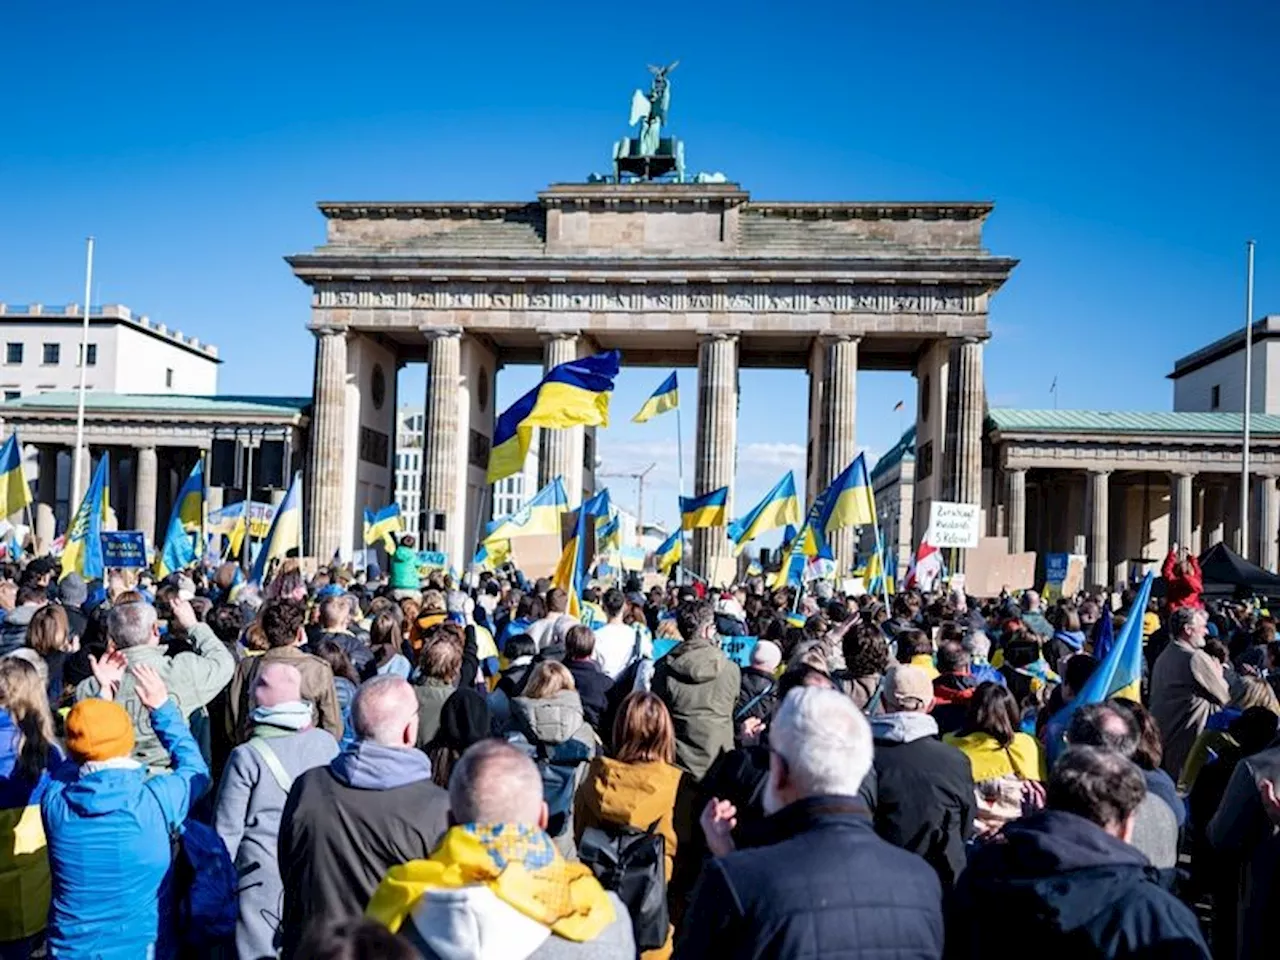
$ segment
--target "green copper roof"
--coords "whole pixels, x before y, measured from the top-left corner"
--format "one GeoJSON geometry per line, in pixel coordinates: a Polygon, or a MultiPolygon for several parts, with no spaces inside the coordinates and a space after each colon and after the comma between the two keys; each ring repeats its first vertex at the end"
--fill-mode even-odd
{"type": "MultiPolygon", "coordinates": [[[[287,416],[298,414],[311,404],[311,397],[243,396],[219,396],[124,394],[89,391],[85,396],[86,410],[94,412],[139,412],[190,413],[194,415],[211,416],[222,414],[287,416]]],[[[75,411],[79,395],[76,390],[27,395],[0,404],[0,417],[9,412],[63,410],[75,411]]]]}
{"type": "MultiPolygon", "coordinates": [[[[1008,432],[1028,431],[1054,433],[1146,433],[1151,434],[1220,435],[1238,434],[1242,432],[1242,415],[1238,413],[1090,411],[1084,410],[1034,410],[995,408],[988,411],[988,425],[995,429],[1008,432]]],[[[1280,435],[1280,415],[1254,414],[1251,418],[1251,432],[1260,435],[1280,435]]]]}
{"type": "Polygon", "coordinates": [[[897,443],[879,459],[871,470],[870,477],[873,482],[893,467],[901,462],[914,460],[916,427],[912,426],[905,431],[897,443]]]}

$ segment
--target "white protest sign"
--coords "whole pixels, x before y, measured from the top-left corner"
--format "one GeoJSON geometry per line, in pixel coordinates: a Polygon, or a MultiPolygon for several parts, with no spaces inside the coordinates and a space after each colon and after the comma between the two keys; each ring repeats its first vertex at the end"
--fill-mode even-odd
{"type": "Polygon", "coordinates": [[[929,544],[941,548],[974,548],[978,545],[980,530],[980,505],[939,501],[932,501],[930,515],[929,544]]]}

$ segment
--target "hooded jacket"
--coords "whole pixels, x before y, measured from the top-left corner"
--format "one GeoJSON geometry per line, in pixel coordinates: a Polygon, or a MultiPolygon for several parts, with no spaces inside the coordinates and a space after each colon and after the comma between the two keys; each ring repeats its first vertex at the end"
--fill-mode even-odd
{"type": "Polygon", "coordinates": [[[1068,631],[1059,629],[1055,631],[1052,637],[1043,647],[1045,658],[1055,672],[1061,673],[1064,661],[1074,654],[1083,651],[1086,641],[1085,633],[1078,631],[1068,631]]]}
{"type": "Polygon", "coordinates": [[[146,768],[125,757],[91,773],[67,763],[49,785],[41,803],[52,877],[52,903],[49,915],[48,939],[52,956],[90,960],[135,960],[154,948],[157,956],[165,956],[170,904],[161,902],[162,885],[171,866],[170,830],[185,821],[192,798],[199,798],[209,786],[209,771],[178,708],[170,701],[150,713],[150,725],[159,742],[172,755],[172,773],[148,778],[146,768]]]}
{"type": "Polygon", "coordinates": [[[271,648],[257,657],[245,658],[236,668],[229,692],[229,715],[233,740],[239,744],[248,739],[250,699],[259,672],[270,663],[282,663],[296,668],[302,677],[301,690],[302,698],[313,705],[312,725],[327,731],[336,741],[342,738],[344,729],[342,712],[338,705],[333,671],[327,662],[294,646],[271,648]]]}
{"type": "Polygon", "coordinates": [[[877,777],[877,796],[874,820],[876,832],[887,841],[923,857],[937,872],[944,890],[951,888],[965,863],[965,842],[972,835],[975,812],[974,784],[970,761],[960,750],[939,740],[937,724],[929,714],[900,712],[870,717],[874,744],[874,767],[877,777]]]}
{"type": "Polygon", "coordinates": [[[40,606],[35,604],[23,604],[8,612],[0,626],[0,656],[7,655],[25,646],[30,621],[40,606]]]}
{"type": "Polygon", "coordinates": [[[50,746],[45,769],[37,781],[28,780],[18,769],[20,732],[7,709],[0,708],[0,905],[0,943],[31,937],[45,929],[49,911],[51,883],[45,836],[40,810],[41,799],[51,780],[51,776],[63,763],[62,755],[55,744],[50,746]]]}
{"type": "Polygon", "coordinates": [[[727,658],[717,645],[705,639],[683,641],[655,665],[651,690],[662,699],[670,711],[675,728],[677,765],[700,779],[719,755],[732,749],[734,745],[733,711],[740,687],[740,668],[727,658]]]}
{"type": "Polygon", "coordinates": [[[369,741],[360,741],[337,756],[328,766],[307,770],[295,782],[282,813],[278,848],[280,872],[285,891],[282,925],[284,958],[293,957],[308,922],[317,917],[347,916],[362,913],[373,891],[391,866],[427,857],[447,828],[448,794],[431,781],[431,765],[424,754],[413,748],[392,748],[369,741]]]}
{"type": "Polygon", "coordinates": [[[947,957],[1018,956],[1030,949],[1051,949],[1053,956],[1203,958],[1210,956],[1192,911],[1158,885],[1155,872],[1139,851],[1084,818],[1068,812],[1048,810],[1006,825],[1001,839],[977,849],[961,877],[947,910],[947,957]],[[990,907],[999,904],[999,922],[992,922],[990,907]]]}
{"type": "MultiPolygon", "coordinates": [[[[533,746],[552,748],[571,740],[576,740],[587,748],[579,755],[588,758],[595,756],[601,744],[593,729],[586,721],[581,701],[576,691],[564,690],[550,697],[537,699],[519,696],[512,701],[512,730],[533,746]]],[[[558,847],[565,856],[573,856],[575,850],[573,812],[571,808],[563,824],[554,838],[558,847]]],[[[574,788],[575,796],[586,776],[589,763],[580,762],[574,775],[574,788]]]]}
{"type": "Polygon", "coordinates": [[[943,674],[934,679],[933,684],[935,705],[931,713],[942,735],[949,734],[963,729],[966,724],[970,701],[979,684],[976,678],[969,674],[943,674]]]}

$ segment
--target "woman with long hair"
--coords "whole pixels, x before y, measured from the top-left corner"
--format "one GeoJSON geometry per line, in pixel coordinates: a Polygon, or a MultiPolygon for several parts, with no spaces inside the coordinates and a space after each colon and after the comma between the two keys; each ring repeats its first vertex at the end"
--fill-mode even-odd
{"type": "Polygon", "coordinates": [[[26,960],[43,938],[50,904],[51,880],[39,803],[53,771],[64,759],[54,741],[54,727],[45,687],[36,668],[25,660],[8,657],[0,659],[0,959],[5,960],[26,960]]]}
{"type": "Polygon", "coordinates": [[[402,652],[404,643],[403,633],[396,617],[391,612],[383,612],[376,616],[370,628],[370,644],[374,657],[369,667],[370,675],[393,675],[407,680],[412,672],[412,666],[409,660],[402,652]]]}
{"type": "Polygon", "coordinates": [[[361,681],[346,651],[335,641],[325,639],[316,644],[314,648],[314,654],[328,663],[333,672],[338,706],[343,718],[344,731],[338,746],[345,748],[356,740],[351,713],[352,704],[361,681]]]}
{"type": "MultiPolygon", "coordinates": [[[[636,691],[625,697],[613,726],[614,757],[597,756],[591,763],[586,778],[576,794],[574,824],[577,843],[587,828],[631,827],[646,831],[655,822],[664,842],[666,879],[670,883],[679,843],[693,819],[685,801],[692,799],[692,779],[675,765],[675,732],[670,712],[660,698],[650,692],[636,691]]],[[[669,957],[672,947],[670,929],[665,946],[642,953],[647,960],[669,957]]]]}
{"type": "Polygon", "coordinates": [[[62,704],[65,695],[63,675],[66,658],[79,650],[79,638],[70,633],[68,616],[60,604],[49,603],[36,610],[29,623],[26,643],[44,659],[47,669],[47,696],[53,710],[62,704]]]}
{"type": "Polygon", "coordinates": [[[1045,759],[1040,743],[1028,734],[1020,732],[1020,715],[1017,702],[1012,693],[1000,684],[988,682],[979,685],[970,701],[965,725],[961,733],[945,736],[944,741],[962,750],[971,762],[975,787],[976,811],[975,831],[978,838],[988,837],[999,831],[1006,823],[1021,816],[1024,805],[1041,806],[1042,791],[1039,786],[1046,778],[1045,759]]]}

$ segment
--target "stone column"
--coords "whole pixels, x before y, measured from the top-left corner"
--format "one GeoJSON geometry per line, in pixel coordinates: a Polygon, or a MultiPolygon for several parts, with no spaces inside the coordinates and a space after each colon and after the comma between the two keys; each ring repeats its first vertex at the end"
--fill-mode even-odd
{"type": "MultiPolygon", "coordinates": [[[[822,418],[819,440],[819,492],[824,489],[853,461],[857,451],[856,411],[857,401],[857,378],[859,337],[840,336],[823,341],[822,348],[824,358],[823,381],[821,394],[822,418]]],[[[830,533],[829,540],[838,570],[842,575],[852,568],[854,557],[854,528],[845,528],[830,533]]]]}
{"type": "MultiPolygon", "coordinates": [[[[978,338],[969,337],[964,339],[956,353],[956,404],[955,501],[963,503],[980,504],[982,491],[982,431],[985,412],[983,369],[983,344],[978,338]]],[[[960,573],[964,571],[966,550],[957,551],[957,564],[960,573]]]]}
{"type": "Polygon", "coordinates": [[[309,555],[329,559],[339,547],[346,520],[342,515],[343,473],[343,454],[346,412],[347,334],[345,327],[330,326],[317,329],[307,496],[303,505],[308,512],[308,526],[305,547],[309,555]]]}
{"type": "Polygon", "coordinates": [[[1202,547],[1206,549],[1224,541],[1226,520],[1226,487],[1220,480],[1213,480],[1205,483],[1204,514],[1204,530],[1202,536],[1202,547]]]}
{"type": "Polygon", "coordinates": [[[42,552],[52,542],[56,535],[56,522],[55,509],[57,498],[58,460],[58,446],[43,444],[38,447],[38,471],[37,492],[34,518],[35,524],[34,535],[42,552]]]}
{"type": "Polygon", "coordinates": [[[1258,490],[1257,499],[1258,508],[1257,513],[1258,565],[1269,571],[1276,572],[1278,556],[1277,551],[1277,529],[1280,525],[1280,490],[1277,486],[1277,477],[1261,475],[1257,477],[1258,490]]]}
{"type": "Polygon", "coordinates": [[[135,528],[143,533],[147,541],[156,544],[156,519],[158,468],[157,450],[155,446],[144,446],[136,449],[135,462],[135,489],[134,520],[135,528]]]}
{"type": "Polygon", "coordinates": [[[1109,553],[1109,470],[1089,471],[1088,497],[1090,510],[1090,537],[1088,547],[1088,585],[1090,589],[1107,588],[1113,585],[1108,582],[1111,575],[1109,553]]]}
{"type": "MultiPolygon", "coordinates": [[[[424,330],[427,340],[427,376],[423,444],[423,471],[421,536],[424,549],[447,550],[450,528],[456,524],[464,524],[462,492],[458,487],[458,458],[467,454],[459,448],[458,428],[460,411],[461,351],[461,329],[424,330]],[[436,529],[435,514],[444,514],[444,529],[436,529]]],[[[452,562],[463,567],[463,558],[451,557],[452,562]]]]}
{"type": "MultiPolygon", "coordinates": [[[[738,342],[736,334],[717,333],[705,335],[700,339],[698,359],[698,428],[696,442],[694,494],[700,495],[725,486],[731,487],[727,513],[732,518],[732,490],[735,474],[737,443],[738,375],[738,342]]],[[[712,574],[717,558],[731,556],[731,550],[723,527],[693,530],[693,568],[701,576],[712,574]]]]}
{"type": "MultiPolygon", "coordinates": [[[[578,426],[565,429],[541,429],[539,443],[538,483],[540,489],[559,476],[563,479],[570,507],[575,508],[581,501],[583,481],[584,428],[578,426]]],[[[550,333],[544,336],[544,374],[559,365],[578,359],[579,336],[576,331],[550,333]]],[[[526,491],[526,497],[533,495],[536,491],[526,491]]]]}
{"type": "Polygon", "coordinates": [[[1190,548],[1193,525],[1193,474],[1175,471],[1171,476],[1171,496],[1170,539],[1181,547],[1190,548]]]}
{"type": "Polygon", "coordinates": [[[1007,488],[1005,513],[1008,532],[1009,553],[1024,553],[1026,546],[1026,469],[1013,469],[1006,471],[1007,488]]]}

